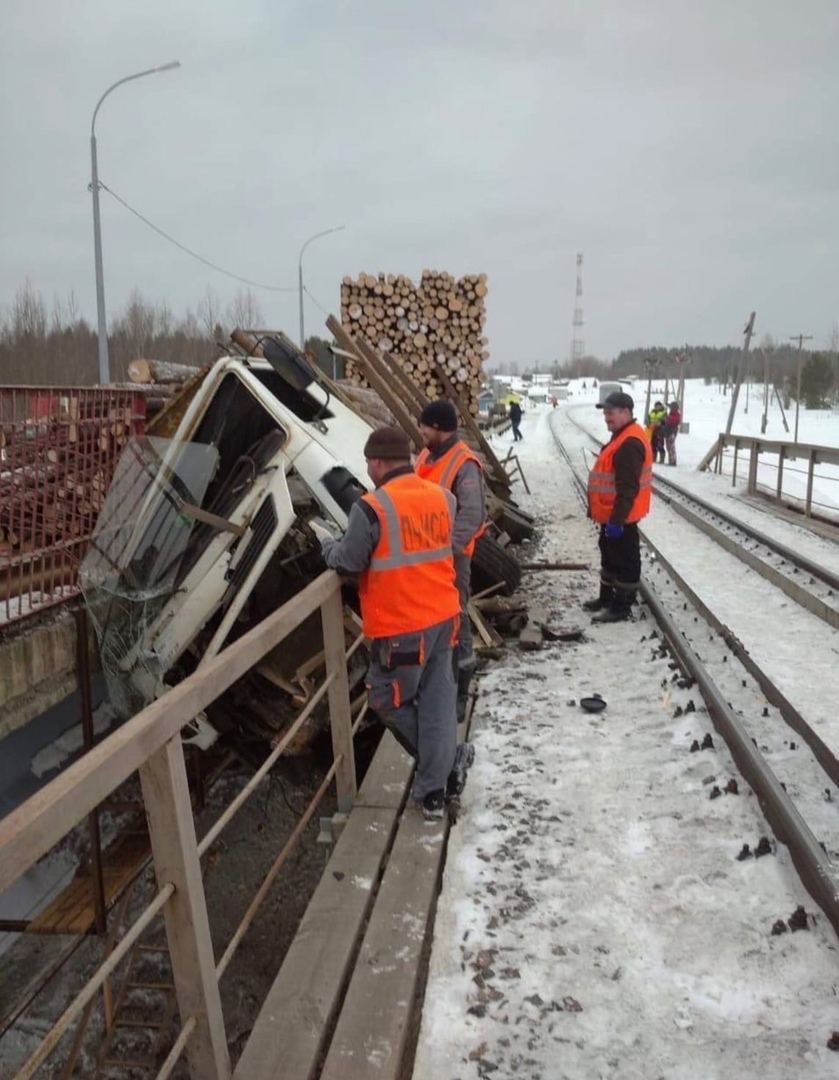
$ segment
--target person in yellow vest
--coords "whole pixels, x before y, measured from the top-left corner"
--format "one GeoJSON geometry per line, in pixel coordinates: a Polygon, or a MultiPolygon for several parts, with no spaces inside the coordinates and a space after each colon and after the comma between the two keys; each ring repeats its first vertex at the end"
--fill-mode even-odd
{"type": "Polygon", "coordinates": [[[601,581],[599,596],[583,604],[585,610],[596,612],[592,622],[607,623],[629,619],[641,575],[640,543],[637,523],[650,511],[653,451],[643,427],[633,419],[634,402],[631,396],[622,392],[612,392],[597,407],[603,409],[606,426],[612,435],[592,467],[588,482],[589,516],[600,525],[601,581]]]}
{"type": "Polygon", "coordinates": [[[471,558],[478,538],[486,529],[486,507],[482,466],[478,457],[457,435],[457,413],[453,404],[446,400],[437,400],[426,405],[417,423],[424,446],[415,461],[415,470],[420,477],[437,483],[455,496],[456,510],[452,541],[457,584],[461,605],[460,637],[457,656],[458,702],[458,719],[462,721],[466,709],[469,687],[476,665],[470,621],[467,609],[471,594],[471,558]]]}
{"type": "Polygon", "coordinates": [[[457,744],[456,699],[454,656],[460,621],[460,599],[456,585],[452,549],[455,501],[450,492],[414,474],[409,441],[401,430],[388,426],[374,430],[363,447],[369,474],[376,491],[363,495],[352,507],[344,535],[339,541],[318,523],[310,523],[320,540],[325,563],[343,575],[359,575],[359,595],[364,635],[372,639],[367,685],[369,703],[417,762],[413,796],[429,820],[443,817],[446,802],[460,794],[475,753],[472,744],[457,744]]]}
{"type": "Polygon", "coordinates": [[[660,463],[664,463],[665,441],[665,436],[663,427],[667,412],[663,403],[657,401],[649,411],[647,431],[652,447],[654,462],[657,458],[660,463]]]}

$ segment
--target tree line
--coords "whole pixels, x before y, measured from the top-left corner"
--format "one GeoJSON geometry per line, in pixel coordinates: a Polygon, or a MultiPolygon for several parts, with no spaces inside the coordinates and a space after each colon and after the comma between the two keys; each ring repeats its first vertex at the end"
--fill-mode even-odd
{"type": "MultiPolygon", "coordinates": [[[[73,293],[48,303],[28,279],[18,288],[11,303],[0,309],[0,382],[5,385],[89,385],[98,382],[98,329],[83,317],[73,293]]],[[[152,302],[134,290],[121,310],[111,319],[108,332],[110,367],[113,382],[125,381],[127,364],[135,358],[151,358],[202,367],[218,354],[218,344],[226,342],[233,327],[260,327],[264,322],[260,306],[250,289],[239,289],[226,306],[209,287],[194,308],[177,318],[165,302],[152,302]]]]}

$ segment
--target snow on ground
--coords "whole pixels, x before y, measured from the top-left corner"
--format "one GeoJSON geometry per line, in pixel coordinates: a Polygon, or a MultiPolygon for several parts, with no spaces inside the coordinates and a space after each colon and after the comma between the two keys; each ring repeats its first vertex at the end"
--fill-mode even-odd
{"type": "MultiPolygon", "coordinates": [[[[603,1077],[679,1080],[823,1078],[839,1075],[839,1059],[825,1045],[839,1022],[835,934],[801,886],[783,844],[762,859],[735,860],[742,846],[770,833],[754,797],[741,781],[741,794],[709,801],[709,777],[721,787],[736,774],[725,745],[691,755],[689,745],[713,729],[696,692],[674,686],[671,669],[648,639],[651,620],[591,628],[579,602],[597,591],[595,529],[584,518],[549,433],[550,411],[527,413],[518,452],[534,495],[520,501],[541,519],[540,559],[589,560],[591,571],[527,574],[528,591],[561,624],[586,626],[588,640],[576,645],[549,645],[540,653],[510,653],[483,677],[472,730],[477,752],[458,823],[452,829],[413,1080],[473,1080],[477,1077],[588,1080],[603,1077]],[[772,923],[789,917],[799,904],[815,916],[808,931],[771,936],[772,923]],[[595,717],[580,710],[579,699],[597,690],[608,700],[607,711],[595,717]],[[693,698],[698,711],[675,718],[693,698]]],[[[706,571],[713,578],[716,561],[711,553],[706,571]]]]}

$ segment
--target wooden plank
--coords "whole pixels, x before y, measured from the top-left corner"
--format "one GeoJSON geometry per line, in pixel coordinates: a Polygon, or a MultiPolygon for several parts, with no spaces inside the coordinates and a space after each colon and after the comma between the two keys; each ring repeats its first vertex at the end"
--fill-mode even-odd
{"type": "Polygon", "coordinates": [[[160,888],[171,882],[176,888],[163,910],[181,1023],[192,1017],[198,1021],[186,1049],[191,1075],[207,1080],[229,1080],[231,1070],[193,818],[182,744],[176,734],[139,769],[154,859],[156,877],[160,888]]]}
{"type": "Polygon", "coordinates": [[[355,955],[357,942],[373,901],[373,890],[396,825],[398,810],[390,807],[355,806],[303,918],[277,978],[267,996],[234,1073],[234,1080],[310,1080],[315,1074],[323,1045],[355,955]]]}
{"type": "Polygon", "coordinates": [[[390,732],[385,731],[376,753],[367,771],[356,800],[355,806],[399,808],[404,801],[406,788],[410,782],[414,766],[413,760],[390,732]]]}
{"type": "Polygon", "coordinates": [[[329,569],[283,606],[202,667],[107,737],[0,822],[0,894],[7,889],[35,862],[133,773],[143,762],[281,641],[340,586],[338,575],[329,569]]]}
{"type": "Polygon", "coordinates": [[[400,399],[414,418],[418,420],[425,402],[417,386],[405,372],[396,358],[392,358],[390,363],[376,350],[363,334],[357,334],[355,339],[357,347],[374,367],[382,378],[391,380],[398,385],[400,393],[400,399]]]}
{"type": "Polygon", "coordinates": [[[377,392],[415,448],[419,450],[420,440],[413,418],[399,397],[395,395],[385,381],[359,349],[353,339],[334,316],[330,316],[326,324],[342,347],[356,355],[358,365],[363,371],[371,385],[377,392]]]}
{"type": "MultiPolygon", "coordinates": [[[[85,873],[76,876],[49,905],[30,922],[26,932],[48,934],[81,934],[89,931],[95,920],[93,881],[91,874],[85,873]]],[[[146,832],[123,837],[103,852],[103,878],[105,902],[108,907],[148,860],[151,854],[150,842],[146,832]]]]}
{"type": "Polygon", "coordinates": [[[326,673],[332,680],[327,691],[328,697],[333,756],[336,763],[340,757],[335,776],[338,810],[347,814],[351,809],[357,792],[357,788],[349,688],[347,671],[343,603],[340,591],[334,591],[321,607],[326,673]]]}
{"type": "Polygon", "coordinates": [[[320,1078],[324,1080],[395,1080],[401,1074],[402,1058],[418,984],[421,954],[434,910],[449,821],[429,823],[415,810],[405,810],[365,937],[320,1078]]]}

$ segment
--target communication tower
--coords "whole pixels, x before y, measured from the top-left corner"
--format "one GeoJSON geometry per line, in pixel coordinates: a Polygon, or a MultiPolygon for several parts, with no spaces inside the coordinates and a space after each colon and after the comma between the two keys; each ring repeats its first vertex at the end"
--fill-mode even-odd
{"type": "Polygon", "coordinates": [[[579,252],[576,257],[576,285],[575,302],[573,318],[573,334],[571,348],[571,363],[578,366],[584,354],[582,298],[583,293],[582,278],[583,255],[579,252]]]}

